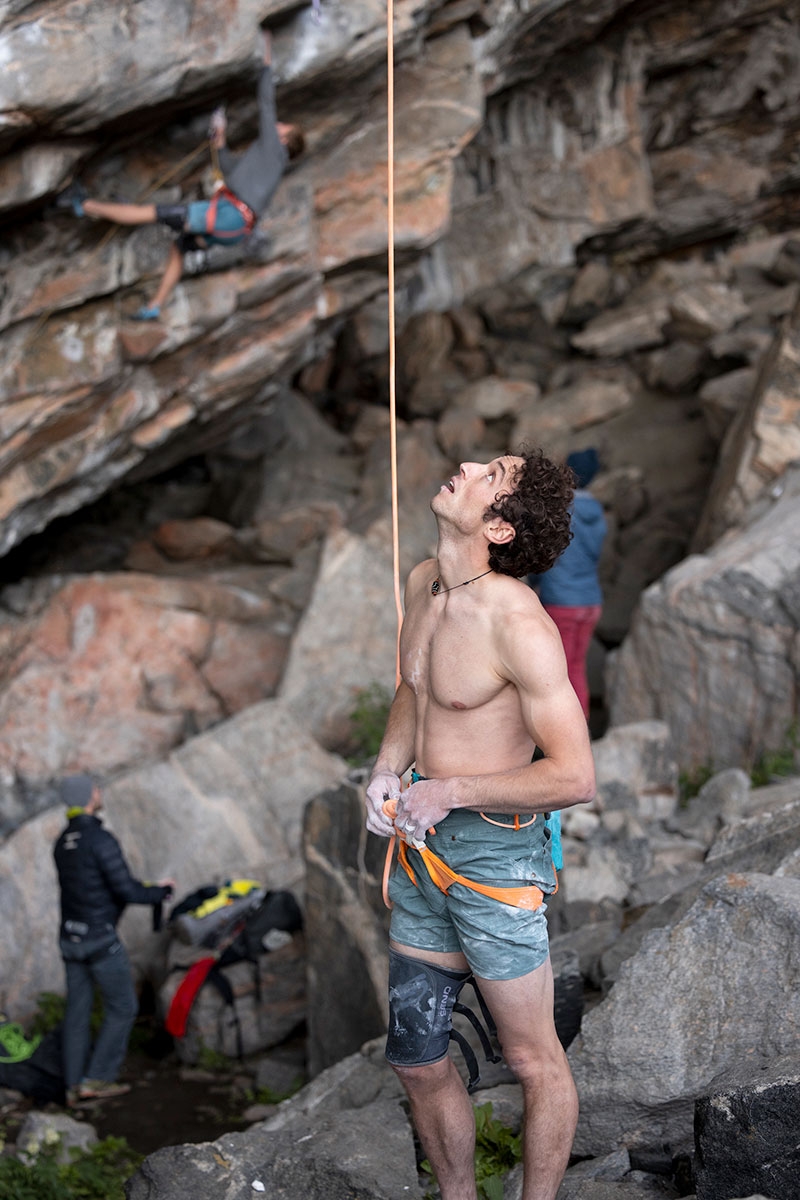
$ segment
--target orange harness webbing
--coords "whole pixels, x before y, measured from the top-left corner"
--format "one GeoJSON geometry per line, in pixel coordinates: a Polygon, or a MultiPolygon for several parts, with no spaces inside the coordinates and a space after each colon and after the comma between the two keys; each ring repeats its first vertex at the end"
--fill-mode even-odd
{"type": "Polygon", "coordinates": [[[206,214],[206,233],[220,239],[229,238],[233,239],[252,232],[257,220],[255,213],[238,197],[225,186],[220,186],[214,192],[210,200],[206,214]],[[223,231],[215,230],[218,203],[220,199],[224,199],[231,203],[241,214],[245,222],[245,230],[223,231]]]}
{"type": "MultiPolygon", "coordinates": [[[[539,908],[544,901],[544,893],[536,885],[527,885],[519,887],[498,887],[473,881],[455,872],[427,846],[423,846],[418,852],[432,880],[445,895],[453,883],[459,883],[474,891],[508,905],[518,908],[534,911],[539,908]]],[[[398,858],[412,882],[416,885],[415,873],[408,860],[407,844],[401,840],[398,849],[398,858]]]]}
{"type": "MultiPolygon", "coordinates": [[[[544,893],[534,884],[515,887],[498,887],[477,882],[457,873],[427,846],[413,846],[417,851],[432,881],[446,895],[453,883],[459,883],[474,891],[511,906],[531,911],[537,910],[544,901],[544,893]]],[[[396,832],[390,841],[386,858],[383,883],[383,897],[387,907],[392,908],[388,896],[388,880],[395,841],[398,845],[398,860],[414,885],[417,886],[415,873],[408,859],[408,844],[403,832],[396,828],[396,832]]],[[[384,804],[384,811],[394,819],[398,802],[391,799],[384,804]]],[[[558,881],[556,876],[554,893],[558,891],[558,881]]]]}

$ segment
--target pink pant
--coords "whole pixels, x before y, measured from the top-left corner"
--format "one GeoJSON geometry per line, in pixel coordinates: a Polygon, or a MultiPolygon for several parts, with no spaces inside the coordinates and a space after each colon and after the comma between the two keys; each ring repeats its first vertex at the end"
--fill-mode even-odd
{"type": "Polygon", "coordinates": [[[546,610],[558,627],[566,655],[569,679],[582,705],[585,714],[588,719],[590,699],[586,668],[586,657],[593,632],[599,620],[602,611],[600,605],[572,606],[544,605],[546,610]]]}

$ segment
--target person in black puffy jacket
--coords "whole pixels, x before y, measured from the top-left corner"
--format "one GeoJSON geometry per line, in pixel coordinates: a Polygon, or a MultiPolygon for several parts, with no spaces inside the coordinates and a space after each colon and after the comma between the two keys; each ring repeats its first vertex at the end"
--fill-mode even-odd
{"type": "Polygon", "coordinates": [[[68,824],[55,843],[54,856],[60,886],[61,906],[60,948],[66,971],[67,999],[63,1031],[63,1057],[67,1105],[124,1094],[130,1087],[117,1081],[138,1007],[129,960],[115,927],[127,904],[159,905],[173,894],[174,881],[166,879],[150,886],[132,877],[117,839],[104,827],[98,815],[103,805],[101,789],[88,774],[76,774],[61,780],[61,796],[67,806],[68,824]],[[91,1046],[90,1022],[95,986],[103,999],[103,1022],[96,1040],[91,1046]]]}

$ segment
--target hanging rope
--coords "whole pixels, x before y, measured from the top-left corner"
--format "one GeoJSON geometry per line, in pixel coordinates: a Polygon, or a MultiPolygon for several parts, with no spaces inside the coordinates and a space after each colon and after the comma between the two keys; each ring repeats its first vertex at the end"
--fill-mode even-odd
{"type": "Polygon", "coordinates": [[[387,192],[388,232],[388,309],[389,331],[389,392],[393,567],[394,591],[398,625],[396,652],[396,687],[400,681],[400,660],[399,656],[400,634],[403,618],[399,565],[399,537],[397,457],[396,381],[395,265],[394,250],[395,235],[394,228],[394,71],[393,0],[387,0],[387,192]]]}
{"type": "MultiPolygon", "coordinates": [[[[397,622],[395,686],[400,684],[400,636],[403,618],[399,564],[399,538],[397,460],[396,375],[395,267],[394,248],[395,237],[394,224],[394,67],[393,0],[387,0],[387,203],[388,225],[388,314],[389,336],[389,391],[393,574],[397,622]]],[[[392,907],[388,893],[388,885],[397,839],[396,835],[389,839],[384,864],[382,883],[382,896],[387,909],[392,907]]]]}

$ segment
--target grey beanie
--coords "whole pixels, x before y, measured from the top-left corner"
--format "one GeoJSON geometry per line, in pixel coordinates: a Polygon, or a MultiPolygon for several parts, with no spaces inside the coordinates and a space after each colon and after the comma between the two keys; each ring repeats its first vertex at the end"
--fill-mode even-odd
{"type": "Polygon", "coordinates": [[[63,803],[69,808],[86,806],[90,800],[96,783],[89,774],[83,773],[78,773],[63,778],[60,783],[60,792],[63,803]]]}

